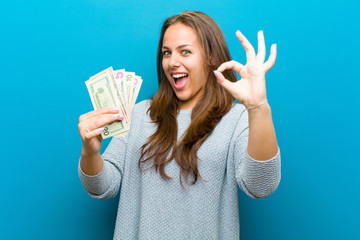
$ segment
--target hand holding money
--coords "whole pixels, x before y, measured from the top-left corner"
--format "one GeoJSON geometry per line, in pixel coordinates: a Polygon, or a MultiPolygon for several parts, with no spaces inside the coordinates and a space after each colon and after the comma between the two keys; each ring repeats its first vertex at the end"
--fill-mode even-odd
{"type": "Polygon", "coordinates": [[[94,108],[96,110],[106,108],[114,108],[119,110],[119,114],[124,116],[124,120],[120,119],[116,119],[116,121],[109,122],[103,127],[101,135],[104,139],[112,136],[119,137],[124,137],[130,128],[130,116],[142,83],[141,77],[137,76],[132,72],[127,72],[123,69],[114,71],[111,67],[95,75],[85,82],[94,108]]]}
{"type": "Polygon", "coordinates": [[[104,126],[115,122],[124,119],[124,116],[121,114],[119,114],[119,109],[110,107],[106,108],[103,108],[89,112],[80,116],[79,121],[78,127],[79,129],[80,135],[83,141],[83,146],[82,155],[90,156],[99,153],[101,146],[102,137],[101,135],[104,131],[104,126]]]}

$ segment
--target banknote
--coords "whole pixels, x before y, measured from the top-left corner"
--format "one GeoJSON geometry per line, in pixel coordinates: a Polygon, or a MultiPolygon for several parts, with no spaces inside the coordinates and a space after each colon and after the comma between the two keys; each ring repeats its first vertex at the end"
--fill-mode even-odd
{"type": "MultiPolygon", "coordinates": [[[[131,72],[129,73],[124,70],[123,75],[119,74],[119,76],[122,76],[119,87],[123,93],[122,95],[126,100],[127,98],[126,105],[128,114],[131,115],[132,110],[136,102],[142,83],[142,77],[138,76],[131,72]],[[131,76],[131,80],[129,80],[129,76],[131,76]]],[[[124,137],[127,133],[126,131],[114,136],[120,138],[124,137]]]]}
{"type": "Polygon", "coordinates": [[[127,101],[126,88],[126,84],[124,80],[125,70],[126,69],[122,69],[118,70],[115,70],[114,73],[115,78],[118,89],[119,90],[121,99],[125,106],[126,109],[127,107],[127,101]]]}
{"type": "Polygon", "coordinates": [[[120,138],[124,137],[130,129],[130,116],[142,83],[142,79],[140,76],[136,76],[134,72],[126,72],[125,69],[115,70],[115,72],[111,66],[95,75],[85,82],[93,105],[94,109],[98,109],[106,107],[115,107],[119,109],[120,113],[124,115],[124,120],[114,122],[105,126],[102,135],[104,139],[112,136],[120,138]]]}
{"type": "Polygon", "coordinates": [[[131,114],[134,104],[135,106],[136,100],[137,98],[143,81],[141,77],[135,75],[135,76],[132,89],[131,91],[132,99],[130,99],[130,103],[131,102],[129,109],[128,107],[128,110],[131,114]]]}

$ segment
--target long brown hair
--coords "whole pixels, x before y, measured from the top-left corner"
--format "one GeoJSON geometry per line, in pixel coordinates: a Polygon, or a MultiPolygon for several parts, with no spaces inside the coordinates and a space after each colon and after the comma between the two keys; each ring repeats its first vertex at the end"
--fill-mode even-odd
{"type": "MultiPolygon", "coordinates": [[[[164,179],[168,180],[173,179],[167,175],[164,170],[165,165],[175,158],[176,161],[180,167],[180,183],[183,188],[182,174],[187,182],[190,172],[194,178],[191,184],[195,184],[198,176],[202,178],[198,170],[197,161],[198,161],[197,152],[203,142],[207,139],[223,116],[230,110],[234,99],[225,89],[218,84],[213,72],[221,64],[231,59],[224,35],[219,27],[213,19],[204,13],[195,11],[185,11],[178,15],[173,16],[167,19],[162,26],[157,53],[157,69],[159,88],[155,95],[151,99],[151,103],[148,111],[153,123],[157,124],[157,130],[149,137],[147,142],[141,147],[141,156],[139,160],[139,169],[142,170],[142,165],[146,162],[152,159],[152,165],[160,174],[164,179]],[[177,142],[178,125],[177,124],[177,116],[179,112],[179,101],[172,88],[164,72],[162,65],[162,50],[164,34],[169,27],[176,23],[180,23],[192,28],[197,33],[205,55],[206,71],[208,72],[205,93],[201,100],[194,107],[191,114],[191,122],[189,126],[181,139],[177,142]]],[[[236,78],[233,71],[227,70],[223,74],[229,80],[235,82],[236,78]]]]}

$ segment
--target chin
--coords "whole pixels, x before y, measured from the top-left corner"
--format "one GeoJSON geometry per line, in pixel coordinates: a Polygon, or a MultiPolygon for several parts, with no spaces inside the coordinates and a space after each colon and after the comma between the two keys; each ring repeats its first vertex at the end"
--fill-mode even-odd
{"type": "Polygon", "coordinates": [[[177,97],[180,101],[186,101],[190,98],[184,94],[180,94],[175,92],[175,93],[177,97]]]}

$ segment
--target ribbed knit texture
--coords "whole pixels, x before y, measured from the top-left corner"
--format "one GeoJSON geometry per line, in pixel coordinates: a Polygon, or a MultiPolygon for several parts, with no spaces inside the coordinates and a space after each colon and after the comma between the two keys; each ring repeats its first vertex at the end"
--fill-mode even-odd
{"type": "MultiPolygon", "coordinates": [[[[210,239],[239,240],[238,198],[237,185],[249,196],[253,198],[265,197],[271,194],[278,186],[280,179],[280,152],[273,158],[265,161],[257,161],[249,157],[247,153],[248,131],[248,118],[247,111],[243,105],[237,103],[222,119],[211,134],[198,151],[198,169],[205,182],[199,178],[195,185],[185,184],[185,192],[181,187],[179,180],[180,169],[175,160],[166,165],[165,172],[174,179],[167,181],[161,178],[160,174],[153,169],[141,173],[138,168],[138,161],[140,157],[140,149],[147,139],[156,129],[156,125],[152,123],[146,112],[149,106],[149,100],[137,103],[133,111],[131,129],[126,139],[113,138],[103,155],[104,167],[100,173],[94,176],[85,175],[79,164],[79,175],[85,189],[93,198],[102,199],[113,197],[120,191],[120,198],[114,234],[114,239],[197,239],[201,240],[210,239]]],[[[191,122],[191,110],[182,110],[178,116],[178,138],[182,135],[191,122]]]]}

